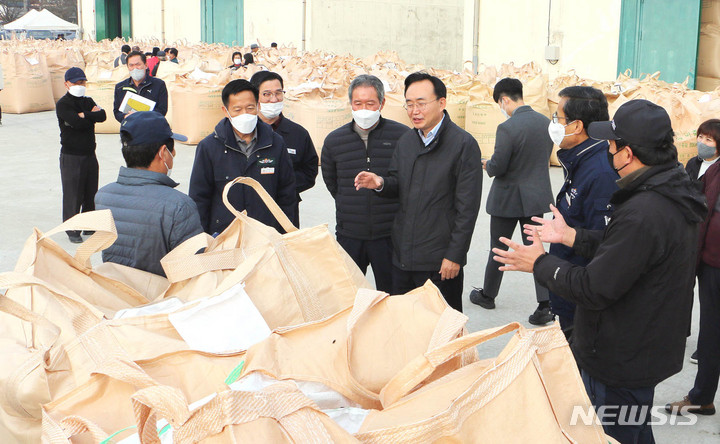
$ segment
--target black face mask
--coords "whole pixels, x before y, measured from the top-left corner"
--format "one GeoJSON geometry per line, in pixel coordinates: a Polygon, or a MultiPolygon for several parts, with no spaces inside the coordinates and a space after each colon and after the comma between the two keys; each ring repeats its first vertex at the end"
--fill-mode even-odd
{"type": "Polygon", "coordinates": [[[627,147],[623,145],[623,147],[616,151],[616,153],[612,154],[608,149],[607,153],[608,161],[612,169],[619,173],[618,172],[630,164],[627,164],[622,167],[618,169],[615,169],[613,159],[614,161],[614,156],[627,147]]]}

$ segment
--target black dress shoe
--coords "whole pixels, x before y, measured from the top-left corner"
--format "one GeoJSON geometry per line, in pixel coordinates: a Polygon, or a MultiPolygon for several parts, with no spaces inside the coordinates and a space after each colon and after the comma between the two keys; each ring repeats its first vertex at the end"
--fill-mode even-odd
{"type": "Polygon", "coordinates": [[[68,234],[68,235],[70,242],[75,243],[82,243],[83,241],[83,240],[80,234],[68,234]]]}
{"type": "Polygon", "coordinates": [[[486,309],[494,309],[495,307],[494,299],[489,297],[484,294],[481,288],[474,287],[470,294],[469,298],[472,303],[480,306],[486,309]]]}
{"type": "Polygon", "coordinates": [[[554,321],[555,317],[551,312],[549,307],[543,308],[538,307],[533,314],[530,315],[528,320],[530,324],[535,325],[544,325],[554,321]]]}

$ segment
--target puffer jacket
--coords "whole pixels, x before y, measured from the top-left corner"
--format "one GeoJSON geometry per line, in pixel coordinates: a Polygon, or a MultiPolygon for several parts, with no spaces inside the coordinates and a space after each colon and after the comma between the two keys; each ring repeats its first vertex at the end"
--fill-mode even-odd
{"type": "Polygon", "coordinates": [[[398,199],[381,197],[376,191],[365,189],[355,190],[354,179],[360,171],[371,171],[380,176],[386,176],[399,137],[410,129],[406,126],[381,117],[376,127],[369,133],[367,149],[359,135],[354,130],[352,121],[331,132],[325,140],[321,154],[322,173],[324,182],[335,200],[336,210],[336,230],[338,234],[350,238],[362,240],[373,240],[390,237],[394,218],[398,208],[398,199]]]}
{"type": "Polygon", "coordinates": [[[160,261],[167,253],[187,239],[202,232],[199,217],[195,203],[186,195],[174,189],[178,184],[165,174],[140,169],[121,167],[117,182],[111,183],[101,188],[95,196],[96,209],[110,209],[114,218],[118,236],[114,244],[102,252],[103,261],[116,263],[147,271],[165,277],[160,261]]]}
{"type": "Polygon", "coordinates": [[[631,182],[614,194],[610,202],[615,208],[607,229],[595,231],[576,229],[574,252],[593,259],[585,266],[578,266],[549,254],[540,256],[533,267],[536,280],[551,291],[576,304],[572,349],[579,366],[596,379],[609,386],[628,388],[652,387],[682,369],[687,332],[691,318],[698,226],[708,212],[705,198],[696,188],[680,164],[674,162],[647,168],[631,182]]]}

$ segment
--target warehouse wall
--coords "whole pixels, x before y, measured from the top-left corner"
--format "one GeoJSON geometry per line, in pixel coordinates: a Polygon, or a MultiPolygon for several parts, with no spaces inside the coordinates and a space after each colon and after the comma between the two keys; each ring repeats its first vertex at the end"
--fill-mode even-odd
{"type": "Polygon", "coordinates": [[[258,42],[264,46],[269,46],[273,41],[281,45],[292,45],[299,49],[301,48],[302,32],[302,22],[303,2],[299,0],[244,0],[244,40],[245,46],[258,42]]]}
{"type": "MultiPolygon", "coordinates": [[[[479,63],[494,65],[512,61],[519,65],[532,61],[538,62],[551,77],[574,68],[580,76],[601,80],[616,78],[621,0],[590,0],[583,2],[572,0],[478,0],[480,4],[479,19],[479,63]],[[548,2],[553,5],[550,14],[550,43],[560,46],[560,60],[555,66],[544,61],[548,36],[548,2]]],[[[473,16],[475,0],[307,0],[306,49],[321,49],[364,57],[383,49],[395,49],[405,61],[443,68],[461,70],[464,62],[473,58],[473,16]]],[[[302,0],[244,0],[244,37],[246,45],[257,41],[266,46],[272,41],[302,47],[302,0]]],[[[201,0],[165,0],[165,39],[170,43],[181,38],[195,43],[201,39],[201,0]]],[[[133,37],[138,38],[161,37],[161,0],[133,0],[132,17],[133,37]]],[[[83,5],[83,26],[87,38],[95,38],[94,0],[80,0],[83,5]]]]}
{"type": "Polygon", "coordinates": [[[79,0],[79,25],[81,29],[83,39],[88,40],[95,40],[96,36],[95,11],[95,0],[79,0]]]}
{"type": "MultiPolygon", "coordinates": [[[[201,41],[201,0],[165,0],[165,6],[166,10],[165,19],[165,26],[166,42],[171,43],[180,40],[186,40],[189,42],[197,42],[201,41]]],[[[140,0],[133,0],[138,2],[140,0]]]]}
{"type": "Polygon", "coordinates": [[[463,47],[464,0],[388,0],[384,1],[366,0],[312,0],[308,12],[312,25],[307,49],[323,49],[339,53],[350,53],[362,58],[383,49],[395,49],[404,60],[446,68],[455,68],[461,63],[463,47]]]}
{"type": "Polygon", "coordinates": [[[480,41],[479,62],[491,65],[497,65],[504,62],[514,61],[516,65],[532,61],[541,62],[544,71],[552,77],[574,68],[579,76],[600,80],[616,79],[619,39],[621,0],[599,0],[580,2],[573,0],[552,0],[552,9],[550,15],[550,43],[560,46],[560,58],[556,66],[545,62],[545,49],[548,33],[548,12],[549,0],[506,0],[502,1],[482,0],[480,14],[480,41]]]}
{"type": "Polygon", "coordinates": [[[201,11],[200,0],[164,0],[164,24],[162,10],[163,4],[160,0],[132,0],[132,30],[134,39],[144,39],[151,38],[162,39],[163,27],[164,26],[165,41],[169,43],[179,40],[187,40],[191,42],[199,42],[201,38],[201,11]]]}

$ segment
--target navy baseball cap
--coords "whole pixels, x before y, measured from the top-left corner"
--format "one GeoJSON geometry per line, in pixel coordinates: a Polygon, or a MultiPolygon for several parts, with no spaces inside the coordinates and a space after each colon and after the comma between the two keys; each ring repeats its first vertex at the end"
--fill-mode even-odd
{"type": "Polygon", "coordinates": [[[619,107],[611,121],[593,122],[588,126],[588,134],[591,138],[601,140],[616,140],[621,139],[633,145],[649,148],[658,147],[662,144],[668,132],[672,130],[671,120],[665,109],[647,100],[641,99],[636,99],[627,102],[619,107]]]}
{"type": "Polygon", "coordinates": [[[84,72],[81,68],[76,67],[72,67],[67,70],[64,77],[66,81],[73,83],[83,80],[87,80],[86,76],[84,72]]]}
{"type": "Polygon", "coordinates": [[[121,124],[120,131],[128,133],[132,139],[128,145],[131,146],[165,142],[169,137],[184,143],[188,140],[186,136],[177,133],[173,133],[167,121],[163,115],[155,111],[142,111],[130,114],[125,118],[121,124]]]}

